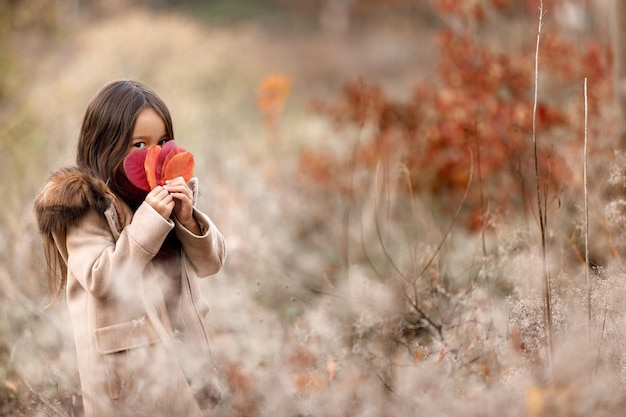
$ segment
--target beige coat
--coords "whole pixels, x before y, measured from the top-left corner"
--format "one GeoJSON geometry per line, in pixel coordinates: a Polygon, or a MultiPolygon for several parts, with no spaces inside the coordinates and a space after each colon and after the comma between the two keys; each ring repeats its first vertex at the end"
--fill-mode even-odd
{"type": "Polygon", "coordinates": [[[130,208],[112,193],[103,182],[73,168],[60,170],[52,175],[37,199],[35,209],[41,232],[53,237],[56,247],[67,266],[67,302],[73,326],[79,371],[86,416],[201,416],[203,409],[213,407],[219,400],[221,395],[215,383],[214,365],[211,357],[205,322],[209,309],[198,285],[198,278],[214,274],[220,270],[226,255],[224,239],[210,219],[198,210],[193,212],[202,232],[201,236],[194,235],[177,222],[164,219],[145,202],[133,214],[130,208]],[[182,252],[177,259],[180,272],[167,277],[157,268],[153,259],[167,235],[173,229],[182,245],[182,252]]]}

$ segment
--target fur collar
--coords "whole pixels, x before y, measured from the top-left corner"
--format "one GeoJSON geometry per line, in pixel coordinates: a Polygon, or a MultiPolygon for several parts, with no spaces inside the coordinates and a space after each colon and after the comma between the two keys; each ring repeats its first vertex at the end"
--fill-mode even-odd
{"type": "Polygon", "coordinates": [[[37,197],[34,206],[35,214],[41,234],[49,235],[53,232],[67,229],[83,216],[89,209],[93,209],[100,213],[104,213],[114,200],[113,194],[103,181],[76,167],[68,167],[57,170],[50,174],[46,183],[37,197]]]}

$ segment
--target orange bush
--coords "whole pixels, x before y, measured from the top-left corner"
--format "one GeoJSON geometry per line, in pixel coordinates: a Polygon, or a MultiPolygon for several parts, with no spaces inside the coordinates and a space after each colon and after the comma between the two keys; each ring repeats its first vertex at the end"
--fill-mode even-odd
{"type": "MultiPolygon", "coordinates": [[[[301,153],[300,170],[304,177],[321,186],[344,193],[358,193],[359,184],[354,184],[351,173],[358,169],[372,170],[380,162],[402,162],[408,170],[413,192],[419,193],[428,192],[459,201],[467,186],[472,165],[475,180],[466,203],[468,209],[467,224],[470,228],[483,227],[486,198],[492,210],[507,210],[522,205],[524,192],[534,177],[532,130],[534,95],[534,45],[521,53],[495,50],[488,45],[451,31],[442,31],[437,37],[440,59],[436,79],[414,86],[411,97],[403,101],[389,98],[380,86],[368,83],[361,79],[346,83],[335,102],[313,102],[313,110],[330,119],[339,132],[348,127],[364,127],[359,147],[352,156],[333,157],[321,151],[306,149],[301,153]]],[[[586,76],[595,87],[589,96],[590,117],[597,115],[601,98],[610,96],[610,56],[608,49],[592,41],[574,45],[551,35],[544,37],[540,50],[541,75],[551,87],[565,86],[555,96],[540,100],[537,107],[537,131],[542,140],[538,152],[538,162],[544,186],[556,191],[572,175],[558,147],[549,143],[557,128],[571,128],[581,115],[572,116],[566,105],[574,100],[581,101],[581,89],[572,89],[571,85],[580,86],[586,76]]],[[[467,13],[458,3],[441,1],[438,8],[445,13],[467,13]]]]}

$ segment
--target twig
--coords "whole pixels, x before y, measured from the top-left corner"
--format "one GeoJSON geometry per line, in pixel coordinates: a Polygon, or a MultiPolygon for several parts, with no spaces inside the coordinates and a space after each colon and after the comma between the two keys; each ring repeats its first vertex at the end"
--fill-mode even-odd
{"type": "MultiPolygon", "coordinates": [[[[382,230],[379,218],[378,208],[380,204],[377,197],[384,192],[379,189],[378,185],[382,164],[380,161],[376,169],[375,183],[375,222],[377,237],[385,258],[391,267],[396,273],[406,284],[410,284],[408,277],[401,270],[394,261],[385,244],[382,230]]],[[[441,340],[443,340],[443,332],[442,325],[434,322],[419,306],[419,300],[415,286],[413,286],[414,294],[414,299],[411,299],[405,291],[403,294],[407,301],[413,308],[418,315],[422,319],[432,327],[441,340]]],[[[375,272],[380,276],[373,263],[366,254],[367,258],[375,272]]]]}
{"type": "Polygon", "coordinates": [[[391,394],[400,400],[407,405],[412,406],[410,407],[415,407],[415,403],[408,398],[406,398],[395,391],[393,389],[381,376],[376,370],[375,372],[376,376],[386,390],[391,394]]]}
{"type": "Polygon", "coordinates": [[[596,362],[596,363],[593,375],[597,374],[600,361],[601,352],[602,352],[603,343],[605,339],[606,322],[608,309],[608,305],[609,304],[605,303],[604,310],[602,325],[601,335],[600,339],[598,343],[596,362]]]}
{"type": "Polygon", "coordinates": [[[459,218],[461,211],[465,204],[467,200],[473,179],[473,174],[474,168],[473,164],[474,159],[473,154],[471,148],[468,148],[470,155],[470,163],[471,161],[469,176],[467,184],[463,198],[457,209],[457,211],[446,231],[434,253],[426,263],[422,269],[413,279],[414,287],[417,281],[430,267],[443,247],[443,246],[459,218]]]}
{"type": "MultiPolygon", "coordinates": [[[[405,180],[408,195],[411,209],[412,223],[416,225],[418,224],[418,217],[415,205],[415,200],[412,183],[408,167],[404,164],[400,164],[399,169],[405,180]]],[[[407,233],[407,241],[409,246],[411,246],[411,252],[412,270],[416,272],[418,263],[417,259],[418,245],[418,238],[414,239],[413,245],[411,245],[411,240],[409,235],[407,233]]]]}
{"type": "Polygon", "coordinates": [[[68,417],[67,413],[66,413],[55,405],[47,398],[41,394],[35,391],[33,388],[23,376],[18,375],[22,381],[29,390],[38,400],[40,402],[48,408],[52,412],[54,416],[63,417],[68,417]]]}
{"type": "Polygon", "coordinates": [[[379,207],[378,197],[381,193],[378,189],[378,182],[379,174],[381,170],[382,162],[379,162],[377,166],[376,172],[375,183],[375,202],[374,206],[375,212],[375,226],[378,239],[382,250],[385,257],[389,264],[403,280],[407,283],[409,282],[407,277],[405,275],[395,263],[385,244],[380,222],[379,219],[378,207],[379,207]]]}
{"type": "Polygon", "coordinates": [[[436,331],[436,335],[438,336],[441,341],[444,341],[443,329],[443,325],[435,322],[419,307],[418,302],[417,294],[415,294],[415,299],[411,299],[406,292],[403,294],[407,302],[415,311],[419,316],[419,318],[423,320],[436,331]]]}
{"type": "Polygon", "coordinates": [[[536,188],[541,237],[542,249],[544,293],[545,303],[544,320],[546,333],[547,345],[546,353],[548,366],[551,366],[551,359],[553,348],[553,333],[551,303],[551,289],[550,276],[548,270],[546,239],[547,207],[542,205],[541,186],[538,158],[537,143],[537,114],[538,92],[539,56],[539,50],[544,11],[543,6],[543,0],[539,1],[539,17],[537,33],[535,56],[534,87],[534,97],[532,121],[532,137],[533,141],[536,188]]]}
{"type": "MultiPolygon", "coordinates": [[[[359,123],[357,136],[352,150],[352,154],[349,163],[350,179],[349,200],[344,209],[342,221],[344,238],[343,247],[344,267],[347,272],[349,269],[350,256],[349,233],[351,214],[351,207],[356,204],[355,191],[355,175],[357,163],[357,158],[361,140],[361,136],[365,125],[365,117],[359,123]]],[[[361,89],[364,88],[364,83],[362,78],[359,78],[359,85],[361,89]]],[[[364,105],[361,101],[360,106],[364,105]]]]}
{"type": "Polygon", "coordinates": [[[487,256],[486,241],[485,233],[486,221],[486,211],[484,201],[484,190],[482,178],[481,165],[481,160],[480,143],[478,138],[477,125],[475,120],[474,127],[474,138],[476,143],[477,153],[477,172],[479,185],[480,195],[481,221],[481,234],[482,244],[483,256],[487,256]]]}
{"type": "Polygon", "coordinates": [[[591,291],[592,291],[589,270],[590,265],[589,258],[589,219],[588,196],[587,168],[588,144],[588,114],[587,79],[585,76],[584,83],[584,113],[585,117],[584,124],[584,161],[583,166],[584,188],[584,199],[585,221],[585,273],[587,288],[588,325],[589,338],[591,338],[591,320],[592,314],[591,291]]]}
{"type": "Polygon", "coordinates": [[[474,163],[474,157],[471,148],[468,148],[470,155],[470,168],[468,180],[464,195],[455,215],[453,218],[451,223],[441,239],[438,246],[434,252],[418,274],[414,277],[412,282],[413,288],[413,300],[406,293],[404,294],[408,302],[419,315],[423,319],[434,329],[441,340],[444,340],[443,333],[443,328],[442,324],[435,323],[419,306],[419,301],[417,285],[417,281],[430,267],[440,252],[459,218],[461,211],[465,204],[473,181],[474,163]]]}
{"type": "Polygon", "coordinates": [[[601,223],[604,230],[606,234],[608,240],[609,246],[611,253],[616,260],[621,264],[623,262],[618,249],[617,248],[613,235],[611,228],[610,228],[607,223],[605,219],[601,223]]]}
{"type": "Polygon", "coordinates": [[[568,244],[570,245],[573,252],[577,260],[580,264],[582,266],[586,265],[585,264],[585,260],[578,247],[577,248],[576,240],[577,238],[576,231],[573,231],[571,235],[567,239],[568,244]]]}

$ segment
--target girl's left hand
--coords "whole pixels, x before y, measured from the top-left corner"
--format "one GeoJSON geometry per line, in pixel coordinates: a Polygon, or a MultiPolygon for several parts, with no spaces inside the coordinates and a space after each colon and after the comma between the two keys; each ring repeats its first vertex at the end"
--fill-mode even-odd
{"type": "Polygon", "coordinates": [[[200,229],[193,215],[193,193],[182,177],[178,177],[167,181],[164,187],[174,199],[175,203],[172,213],[180,223],[194,234],[200,234],[200,229]]]}

